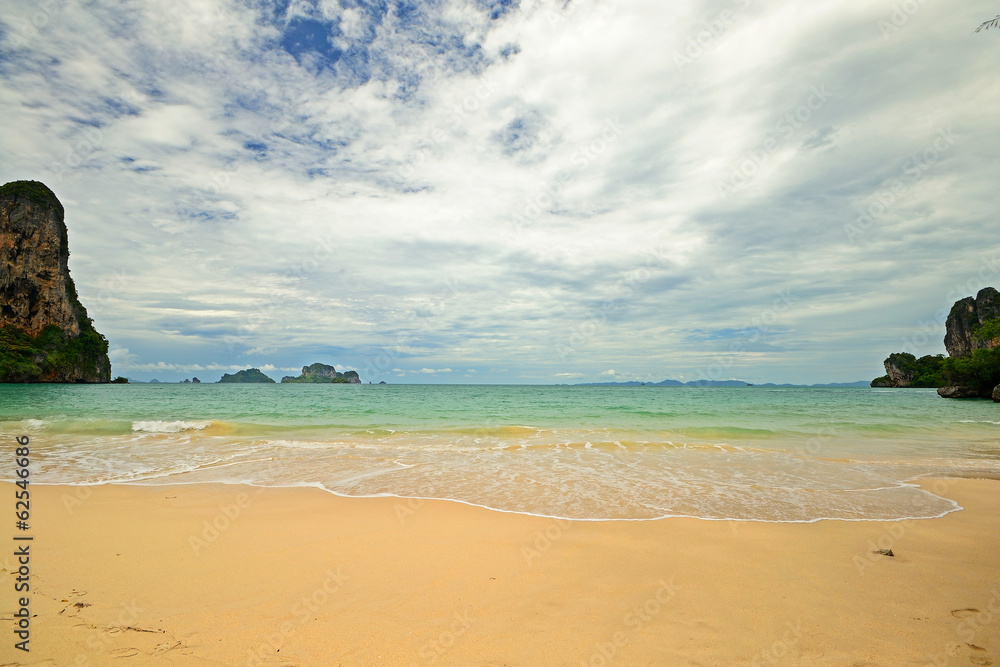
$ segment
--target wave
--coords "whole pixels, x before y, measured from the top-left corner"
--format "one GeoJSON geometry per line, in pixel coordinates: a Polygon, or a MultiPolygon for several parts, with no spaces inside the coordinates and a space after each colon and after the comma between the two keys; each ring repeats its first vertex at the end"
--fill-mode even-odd
{"type": "Polygon", "coordinates": [[[17,431],[36,431],[43,430],[48,426],[48,422],[38,419],[29,418],[21,420],[6,420],[0,419],[0,431],[8,430],[17,431]]]}
{"type": "Polygon", "coordinates": [[[309,440],[203,436],[228,424],[202,420],[162,420],[135,423],[145,429],[112,438],[67,438],[40,452],[36,480],[42,483],[99,484],[241,483],[262,486],[315,486],[341,496],[390,496],[450,500],[504,511],[581,520],[649,519],[682,516],[715,519],[778,521],[812,521],[822,519],[893,520],[939,516],[955,509],[955,504],[906,484],[907,480],[929,475],[1000,474],[999,461],[966,456],[872,460],[810,455],[758,447],[589,440],[517,444],[518,437],[473,444],[471,437],[462,444],[439,435],[421,438],[337,439],[309,440]]]}
{"type": "Polygon", "coordinates": [[[136,421],[132,423],[131,429],[135,432],[160,433],[178,433],[184,431],[199,431],[207,428],[213,423],[210,421],[168,421],[154,420],[152,421],[136,421]]]}

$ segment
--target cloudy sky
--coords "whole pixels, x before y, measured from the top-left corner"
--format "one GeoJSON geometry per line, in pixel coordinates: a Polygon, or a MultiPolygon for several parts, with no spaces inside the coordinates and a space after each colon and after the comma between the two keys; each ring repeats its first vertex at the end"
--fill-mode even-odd
{"type": "Polygon", "coordinates": [[[168,1],[1,0],[0,16],[0,180],[36,179],[49,184],[66,206],[73,277],[97,327],[110,340],[114,374],[140,379],[218,378],[222,373],[255,365],[277,378],[316,360],[359,371],[364,381],[541,383],[702,378],[804,383],[872,379],[888,352],[943,353],[943,314],[954,300],[1000,282],[1000,31],[973,31],[999,11],[996,2],[866,1],[461,0],[422,2],[172,0],[168,1]]]}

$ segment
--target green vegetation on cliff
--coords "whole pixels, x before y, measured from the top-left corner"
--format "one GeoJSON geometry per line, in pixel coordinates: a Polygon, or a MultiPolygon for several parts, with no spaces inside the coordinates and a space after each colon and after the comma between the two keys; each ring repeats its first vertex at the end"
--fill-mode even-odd
{"type": "Polygon", "coordinates": [[[88,319],[77,338],[67,337],[57,325],[49,325],[35,338],[12,326],[0,327],[0,380],[11,382],[58,382],[71,370],[78,376],[98,378],[106,383],[110,377],[101,377],[111,371],[101,363],[108,353],[108,341],[95,330],[88,319]]]}
{"type": "Polygon", "coordinates": [[[897,367],[912,378],[909,387],[926,388],[936,388],[944,385],[944,379],[942,375],[942,370],[945,359],[944,355],[926,355],[918,359],[912,353],[895,353],[890,355],[889,360],[897,367]]]}
{"type": "MultiPolygon", "coordinates": [[[[871,387],[892,387],[901,386],[930,388],[951,387],[963,387],[969,390],[969,395],[977,394],[983,397],[989,397],[994,387],[1000,385],[1000,347],[974,350],[971,354],[951,357],[940,355],[922,357],[918,359],[908,353],[893,353],[886,361],[886,365],[897,378],[911,378],[908,384],[897,384],[889,374],[871,381],[871,387]]],[[[998,326],[998,320],[984,323],[981,330],[986,330],[986,340],[992,340],[1000,337],[989,328],[998,326]]]]}
{"type": "Polygon", "coordinates": [[[971,355],[965,355],[957,357],[950,357],[943,360],[942,371],[944,380],[943,385],[957,385],[973,389],[982,396],[989,397],[993,388],[1000,384],[1000,347],[975,350],[971,355]]]}
{"type": "Polygon", "coordinates": [[[224,374],[218,382],[221,383],[275,383],[275,381],[257,368],[243,369],[234,374],[224,374]]]}
{"type": "Polygon", "coordinates": [[[15,181],[0,185],[0,197],[22,197],[42,206],[50,206],[56,209],[61,218],[64,214],[64,210],[62,204],[51,190],[40,181],[15,181]]]}
{"type": "Polygon", "coordinates": [[[973,336],[988,343],[1000,338],[1000,317],[996,317],[985,321],[973,328],[973,336]]]}

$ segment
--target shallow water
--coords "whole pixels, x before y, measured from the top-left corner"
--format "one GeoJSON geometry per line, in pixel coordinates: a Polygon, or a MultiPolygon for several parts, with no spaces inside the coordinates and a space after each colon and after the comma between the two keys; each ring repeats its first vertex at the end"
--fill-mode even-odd
{"type": "Polygon", "coordinates": [[[825,518],[885,520],[939,516],[957,508],[954,503],[914,487],[909,481],[926,476],[1000,474],[1000,407],[988,401],[944,400],[932,390],[436,385],[0,385],[0,438],[31,437],[33,482],[56,484],[238,482],[271,486],[314,485],[347,496],[387,495],[449,499],[501,510],[578,519],[650,519],[670,516],[769,521],[812,521],[825,518]]]}

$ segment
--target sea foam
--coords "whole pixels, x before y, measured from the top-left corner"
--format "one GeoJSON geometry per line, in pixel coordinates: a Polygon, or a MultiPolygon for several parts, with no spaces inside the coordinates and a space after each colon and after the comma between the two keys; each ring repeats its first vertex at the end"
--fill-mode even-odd
{"type": "Polygon", "coordinates": [[[190,430],[202,430],[208,427],[212,423],[209,421],[168,421],[154,420],[152,421],[136,421],[132,423],[132,431],[136,432],[159,433],[177,433],[190,430]]]}

